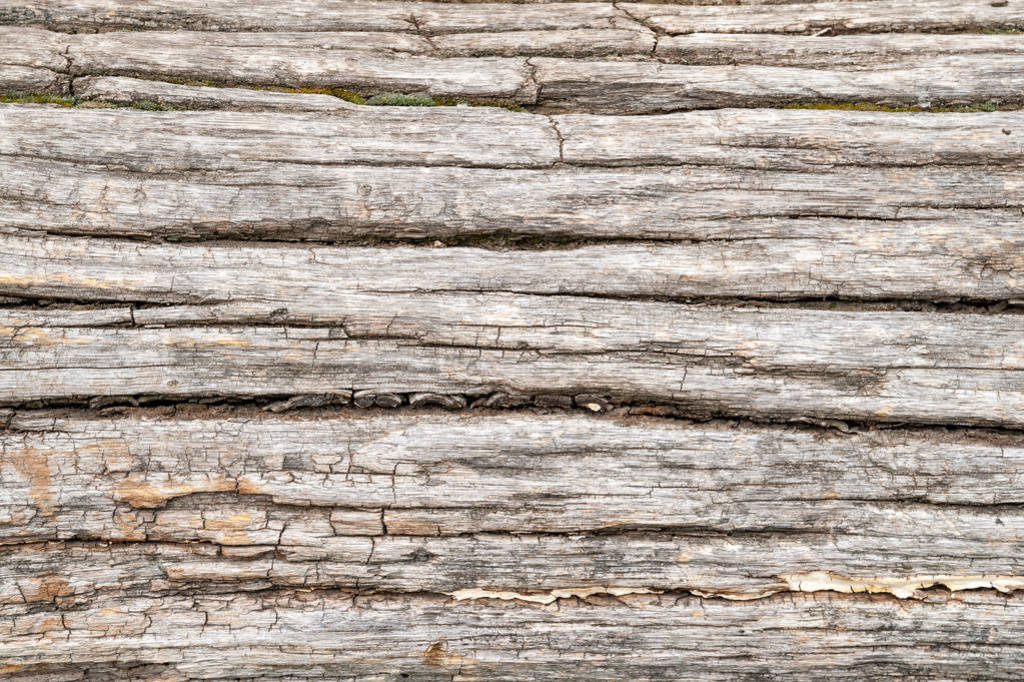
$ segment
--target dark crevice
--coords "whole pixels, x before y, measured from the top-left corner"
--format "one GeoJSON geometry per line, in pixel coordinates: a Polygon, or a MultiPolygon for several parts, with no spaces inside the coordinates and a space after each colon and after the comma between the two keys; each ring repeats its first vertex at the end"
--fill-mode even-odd
{"type": "MultiPolygon", "coordinates": [[[[377,292],[361,287],[360,293],[387,295],[516,295],[533,299],[552,298],[585,299],[645,303],[672,303],[695,308],[734,308],[804,310],[843,312],[913,312],[937,314],[1012,315],[1024,314],[1024,291],[1019,299],[979,299],[948,297],[936,298],[859,298],[835,296],[716,297],[712,296],[675,296],[628,293],[593,293],[582,291],[541,291],[534,289],[421,289],[404,291],[395,289],[377,292]]],[[[177,299],[158,301],[117,296],[85,298],[54,295],[28,295],[5,291],[5,299],[0,302],[0,312],[124,311],[129,315],[130,322],[91,325],[78,321],[64,325],[57,321],[46,321],[41,327],[94,327],[129,328],[138,326],[181,327],[221,326],[322,328],[345,330],[344,322],[327,318],[311,319],[301,313],[291,314],[285,304],[263,315],[248,313],[245,317],[223,321],[212,319],[189,319],[163,321],[140,326],[135,317],[138,311],[185,307],[206,308],[236,304],[251,304],[259,302],[242,297],[227,299],[197,298],[168,292],[165,297],[177,299]]],[[[373,337],[352,333],[346,338],[415,339],[415,336],[381,335],[373,337]]]]}
{"type": "Polygon", "coordinates": [[[793,429],[837,436],[899,431],[913,437],[976,438],[983,442],[1017,446],[1024,428],[997,424],[941,424],[812,416],[767,416],[745,413],[695,401],[691,403],[637,402],[610,399],[606,396],[554,394],[533,395],[487,390],[472,394],[453,394],[465,399],[465,407],[445,410],[439,403],[429,402],[417,407],[410,404],[408,398],[415,394],[373,393],[388,399],[378,403],[375,398],[363,407],[353,402],[352,393],[314,394],[268,394],[257,397],[218,395],[175,396],[156,394],[50,399],[0,405],[0,422],[5,422],[4,429],[15,432],[27,431],[20,423],[19,416],[37,417],[41,414],[58,418],[110,418],[153,417],[185,419],[246,417],[284,419],[335,418],[347,419],[398,414],[430,416],[444,414],[480,417],[506,414],[583,415],[595,419],[624,420],[628,423],[667,422],[683,425],[711,425],[726,428],[793,429]]]}

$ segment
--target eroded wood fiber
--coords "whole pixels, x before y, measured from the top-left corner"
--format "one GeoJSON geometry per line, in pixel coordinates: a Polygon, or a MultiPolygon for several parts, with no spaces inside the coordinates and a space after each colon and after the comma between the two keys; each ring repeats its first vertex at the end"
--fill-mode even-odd
{"type": "Polygon", "coordinates": [[[319,2],[0,0],[0,96],[63,105],[0,104],[0,677],[17,680],[352,679],[1019,679],[1024,521],[1024,280],[1022,123],[1021,106],[1024,13],[1019,2],[912,0],[601,2],[319,2]],[[430,106],[361,106],[368,95],[406,93],[378,100],[430,106]],[[886,111],[802,111],[786,107],[883,107],[886,111]],[[987,113],[892,113],[892,106],[987,113]]]}
{"type": "Polygon", "coordinates": [[[62,572],[64,595],[79,605],[135,589],[176,594],[281,586],[459,593],[466,589],[543,595],[557,590],[680,590],[735,599],[759,598],[773,592],[803,589],[790,576],[827,572],[908,597],[883,580],[909,577],[943,584],[971,578],[1014,588],[1023,518],[1018,512],[1022,443],[1016,436],[895,430],[848,435],[811,430],[553,414],[446,414],[428,411],[385,413],[324,412],[314,416],[276,416],[243,410],[167,418],[145,411],[114,418],[29,412],[15,414],[2,438],[2,542],[11,545],[0,571],[0,594],[19,594],[62,555],[75,557],[62,572]]]}
{"type": "MultiPolygon", "coordinates": [[[[697,112],[656,118],[548,117],[472,107],[402,108],[359,107],[339,101],[331,115],[301,114],[50,110],[22,105],[1,105],[0,203],[5,227],[54,233],[141,238],[256,238],[334,241],[370,236],[393,238],[456,238],[485,234],[582,239],[732,239],[829,236],[828,249],[841,249],[843,232],[863,249],[901,238],[915,253],[944,238],[970,244],[969,234],[986,236],[965,253],[988,248],[996,260],[953,264],[1014,281],[1015,231],[1022,205],[1018,112],[941,116],[860,112],[766,111],[697,112]],[[659,133],[644,140],[648,128],[659,133]]],[[[268,92],[275,107],[282,94],[268,92]]]]}
{"type": "Polygon", "coordinates": [[[14,44],[0,52],[0,63],[11,62],[8,75],[0,77],[0,89],[67,93],[75,89],[72,78],[140,76],[147,78],[294,88],[342,88],[368,95],[402,92],[469,100],[496,99],[544,109],[618,113],[645,113],[700,108],[777,106],[798,102],[868,101],[888,105],[936,107],[989,102],[1009,106],[1019,106],[1021,47],[1015,35],[875,35],[832,38],[701,34],[662,39],[650,32],[617,28],[575,28],[424,36],[400,32],[220,33],[190,31],[124,32],[65,35],[29,28],[0,26],[0,36],[14,44]]]}
{"type": "Polygon", "coordinates": [[[174,598],[126,597],[60,613],[17,605],[8,608],[13,626],[0,651],[20,675],[74,669],[103,675],[129,662],[152,674],[218,678],[259,675],[289,679],[297,666],[312,676],[378,678],[382,673],[410,679],[472,679],[482,675],[493,679],[554,678],[622,679],[625,675],[667,680],[690,675],[722,680],[749,679],[786,673],[797,679],[861,679],[866,675],[881,679],[905,679],[909,670],[920,676],[1003,680],[1015,675],[1020,657],[1019,598],[983,592],[953,599],[908,604],[885,598],[800,595],[741,604],[676,595],[625,595],[544,606],[498,602],[460,603],[443,596],[417,595],[354,596],[345,592],[269,591],[174,598]],[[714,628],[715,649],[728,655],[707,655],[709,626],[714,628]]]}

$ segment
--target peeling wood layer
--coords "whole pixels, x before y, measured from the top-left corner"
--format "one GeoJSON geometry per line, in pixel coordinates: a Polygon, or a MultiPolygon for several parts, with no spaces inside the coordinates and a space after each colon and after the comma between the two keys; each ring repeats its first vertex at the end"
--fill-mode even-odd
{"type": "Polygon", "coordinates": [[[5,607],[12,625],[0,648],[0,654],[20,675],[66,669],[72,660],[79,670],[110,670],[114,664],[139,666],[152,674],[215,678],[246,676],[285,676],[299,664],[305,673],[331,677],[407,676],[411,679],[470,678],[577,677],[616,679],[632,675],[664,679],[687,675],[723,680],[783,673],[796,679],[903,678],[908,670],[931,677],[1013,678],[1020,658],[1019,598],[987,592],[910,604],[887,599],[805,595],[741,603],[672,595],[632,595],[566,600],[548,606],[489,601],[455,601],[443,596],[356,596],[342,592],[273,591],[172,598],[135,597],[101,601],[83,608],[29,610],[23,604],[5,607]],[[719,649],[728,649],[729,656],[708,656],[703,644],[711,626],[719,649]],[[609,646],[616,649],[614,660],[607,657],[609,646]],[[915,644],[927,639],[927,649],[915,644]]]}
{"type": "Polygon", "coordinates": [[[743,601],[782,591],[886,591],[905,599],[936,583],[956,589],[1015,589],[1020,582],[1020,462],[1024,444],[1016,434],[989,435],[894,430],[847,434],[778,427],[737,427],[559,414],[449,414],[427,411],[366,414],[330,411],[316,415],[206,414],[169,419],[146,411],[115,417],[37,412],[15,413],[2,437],[2,542],[9,545],[0,569],[0,593],[17,596],[48,567],[73,558],[63,572],[65,596],[80,604],[120,591],[177,594],[287,586],[442,592],[461,598],[529,599],[543,604],[567,596],[672,590],[743,601]]]}

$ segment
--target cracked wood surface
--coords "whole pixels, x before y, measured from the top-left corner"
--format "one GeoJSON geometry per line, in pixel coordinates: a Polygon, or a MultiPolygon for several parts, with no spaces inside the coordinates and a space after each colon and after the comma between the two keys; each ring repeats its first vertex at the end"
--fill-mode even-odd
{"type": "Polygon", "coordinates": [[[0,571],[0,594],[16,595],[48,566],[66,563],[64,590],[79,604],[153,583],[149,591],[173,594],[289,586],[457,593],[468,588],[522,593],[602,588],[679,590],[745,600],[791,589],[792,577],[826,571],[871,585],[886,576],[971,576],[1019,588],[1021,465],[1024,443],[1017,435],[894,430],[844,434],[792,428],[675,423],[652,419],[551,414],[329,413],[294,416],[230,410],[167,417],[151,410],[104,418],[81,413],[16,413],[2,438],[2,542],[11,544],[0,571]]]}
{"type": "Polygon", "coordinates": [[[288,589],[189,597],[125,597],[61,611],[15,604],[6,608],[11,624],[0,650],[15,680],[74,669],[81,679],[110,679],[127,660],[152,679],[266,677],[294,678],[296,667],[308,676],[336,679],[560,679],[618,679],[634,676],[660,680],[696,675],[704,679],[756,679],[781,674],[809,679],[904,679],[909,672],[924,678],[1013,679],[1020,659],[1020,598],[986,592],[905,604],[887,598],[802,595],[737,604],[678,595],[626,595],[544,606],[498,602],[455,602],[443,596],[423,595],[354,596],[345,592],[310,592],[288,589]],[[708,651],[709,623],[713,624],[715,647],[708,651]]]}
{"type": "Polygon", "coordinates": [[[578,29],[425,37],[403,33],[281,33],[137,32],[66,36],[24,27],[0,27],[0,36],[28,45],[0,50],[0,63],[11,63],[10,73],[0,77],[0,89],[34,89],[63,94],[73,90],[72,79],[95,76],[131,76],[298,88],[345,88],[368,95],[397,91],[474,100],[500,99],[549,111],[588,111],[600,113],[646,113],[700,108],[776,106],[798,102],[863,100],[891,105],[936,106],[983,102],[1019,105],[1024,58],[1017,35],[915,35],[903,43],[901,35],[824,38],[764,36],[681,36],[655,45],[655,35],[622,29],[578,29]],[[626,61],[599,61],[608,54],[626,55],[626,61]]]}
{"type": "MultiPolygon", "coordinates": [[[[468,247],[424,250],[416,247],[348,247],[261,243],[176,245],[134,243],[120,240],[0,235],[0,294],[32,300],[44,299],[172,305],[176,308],[146,308],[135,311],[138,324],[172,324],[220,322],[338,324],[357,318],[359,308],[397,319],[416,309],[408,304],[434,296],[448,299],[450,324],[468,324],[482,303],[500,294],[526,308],[539,296],[714,300],[718,297],[787,301],[830,296],[850,301],[946,301],[960,297],[970,301],[1017,301],[1024,297],[1021,250],[1024,246],[1012,220],[973,223],[976,231],[967,237],[928,221],[793,221],[803,229],[781,234],[771,222],[747,226],[751,231],[759,227],[764,234],[678,244],[607,244],[538,251],[498,251],[468,247]]],[[[32,324],[39,310],[5,312],[6,324],[32,324]]],[[[677,305],[642,304],[673,320],[677,305]]]]}
{"type": "Polygon", "coordinates": [[[1016,2],[999,3],[988,0],[962,0],[953,4],[943,0],[838,1],[810,3],[719,6],[715,3],[655,4],[616,2],[549,3],[539,4],[489,3],[376,2],[341,0],[317,3],[314,9],[301,0],[249,3],[241,13],[236,0],[4,0],[0,5],[0,23],[36,25],[77,32],[125,28],[148,29],[164,28],[233,31],[394,31],[432,35],[486,31],[496,32],[582,28],[625,28],[669,33],[734,32],[807,33],[828,28],[838,32],[965,31],[992,28],[1020,28],[1024,23],[1024,9],[1016,2]]]}
{"type": "Polygon", "coordinates": [[[982,235],[965,253],[989,250],[993,258],[955,262],[951,271],[1008,272],[1013,287],[1024,174],[1020,170],[1020,112],[931,116],[863,112],[755,111],[694,112],[662,117],[540,116],[481,107],[389,108],[348,106],[330,115],[302,114],[48,110],[20,105],[0,105],[0,201],[5,227],[64,234],[156,238],[345,240],[355,237],[430,238],[501,235],[565,238],[709,240],[837,237],[825,248],[842,249],[842,232],[854,240],[848,255],[905,241],[901,248],[942,250],[946,238],[963,245],[982,235]],[[659,133],[643,141],[647,129],[659,133]]]}
{"type": "Polygon", "coordinates": [[[0,675],[12,680],[451,679],[1019,679],[1024,489],[1024,267],[1021,111],[937,114],[779,109],[832,102],[980,109],[1021,105],[1024,13],[1019,2],[919,0],[600,2],[316,2],[0,0],[0,94],[62,95],[66,108],[0,104],[0,675]],[[342,88],[367,96],[392,91],[527,108],[362,106],[309,90],[342,88]],[[104,110],[112,105],[155,105],[199,111],[104,110]]]}
{"type": "Polygon", "coordinates": [[[110,397],[155,396],[176,399],[217,396],[246,398],[362,392],[403,395],[424,393],[479,395],[502,391],[534,395],[603,395],[615,402],[656,402],[725,414],[790,418],[806,416],[854,420],[1022,426],[1024,345],[1019,315],[939,315],[903,313],[698,308],[626,302],[483,295],[467,302],[436,295],[416,298],[382,315],[377,304],[346,299],[344,327],[232,326],[113,329],[108,328],[8,326],[0,352],[0,402],[8,404],[110,397]]]}

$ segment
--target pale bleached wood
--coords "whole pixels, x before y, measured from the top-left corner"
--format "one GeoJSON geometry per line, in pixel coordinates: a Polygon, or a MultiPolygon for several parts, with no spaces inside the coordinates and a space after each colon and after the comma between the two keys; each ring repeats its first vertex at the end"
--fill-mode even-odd
{"type": "Polygon", "coordinates": [[[8,632],[0,646],[0,655],[22,675],[63,671],[105,680],[121,666],[136,666],[135,673],[157,678],[322,677],[338,679],[379,679],[385,675],[419,680],[452,679],[678,679],[684,676],[718,680],[757,679],[779,674],[795,680],[846,679],[905,679],[908,673],[939,679],[1012,679],[1020,672],[1020,598],[986,592],[946,600],[941,594],[926,602],[909,604],[888,599],[817,594],[738,603],[673,595],[630,595],[545,606],[495,602],[455,602],[443,596],[356,596],[342,592],[271,590],[253,593],[173,597],[131,596],[66,610],[15,604],[3,609],[8,632]]]}
{"type": "Polygon", "coordinates": [[[68,76],[69,61],[64,55],[68,47],[68,36],[28,27],[14,27],[0,26],[0,93],[34,93],[65,94],[68,90],[68,76]]]}
{"type": "Polygon", "coordinates": [[[314,9],[299,1],[248,3],[241,12],[236,0],[172,2],[168,0],[125,1],[87,0],[6,0],[0,7],[0,22],[38,25],[73,31],[119,28],[177,28],[206,30],[313,31],[402,31],[435,34],[464,32],[586,28],[653,28],[670,33],[715,32],[774,32],[803,33],[829,28],[845,31],[880,32],[917,30],[948,31],[1014,27],[1024,24],[1023,10],[1012,2],[1002,6],[987,0],[966,0],[953,4],[940,0],[896,0],[892,2],[837,2],[728,6],[696,6],[691,4],[582,2],[532,4],[500,3],[462,4],[418,2],[320,2],[314,9]]]}
{"type": "Polygon", "coordinates": [[[1024,174],[1015,169],[936,167],[920,168],[845,168],[811,173],[700,167],[600,169],[556,168],[548,170],[388,167],[351,165],[251,164],[247,170],[212,174],[180,172],[172,177],[137,172],[128,174],[89,164],[6,156],[0,162],[0,206],[7,227],[72,234],[170,238],[250,238],[336,240],[362,235],[413,238],[482,234],[673,239],[709,239],[747,233],[749,221],[770,218],[783,225],[802,217],[893,220],[918,218],[974,222],[976,211],[1018,213],[1024,193],[1024,174]]]}
{"type": "Polygon", "coordinates": [[[568,164],[601,165],[685,164],[780,169],[820,169],[851,165],[876,166],[937,166],[986,165],[1019,167],[1024,161],[1024,150],[1019,141],[1024,128],[1023,112],[997,112],[989,114],[905,114],[878,112],[736,109],[644,116],[561,115],[552,117],[563,140],[563,159],[568,164]]]}
{"type": "Polygon", "coordinates": [[[112,33],[81,37],[72,45],[73,73],[80,75],[144,75],[151,77],[297,87],[341,87],[369,95],[387,92],[424,93],[441,96],[476,98],[505,98],[524,102],[534,100],[536,88],[524,59],[486,57],[474,59],[454,58],[441,60],[426,56],[390,54],[369,50],[308,49],[272,46],[255,49],[249,46],[208,44],[200,33],[158,33],[151,41],[148,32],[136,33],[112,33]]]}
{"type": "MultiPolygon", "coordinates": [[[[852,36],[847,39],[737,36],[721,46],[707,33],[689,44],[690,36],[667,41],[662,53],[687,64],[666,65],[649,60],[654,41],[651,35],[629,30],[537,31],[443,36],[431,39],[400,33],[368,33],[365,42],[355,33],[265,33],[135,32],[66,36],[24,28],[32,47],[10,55],[7,60],[34,64],[10,68],[31,71],[38,80],[56,68],[45,83],[27,83],[43,91],[63,91],[68,70],[73,76],[128,76],[298,88],[340,87],[370,95],[394,91],[468,99],[503,99],[526,105],[537,103],[547,108],[616,113],[642,113],[681,109],[738,106],[774,106],[796,102],[863,100],[887,104],[934,106],[991,101],[1018,105],[1020,46],[1013,36],[940,36],[928,43],[928,36],[914,35],[904,44],[898,36],[852,36]],[[548,54],[586,57],[614,53],[616,41],[629,61],[601,62],[529,57],[548,54]],[[694,67],[688,64],[738,64],[742,66],[694,67]],[[813,74],[797,67],[819,67],[813,74]]],[[[3,87],[16,90],[23,79],[14,70],[3,87]]],[[[6,28],[7,34],[21,42],[16,29],[6,28]]]]}
{"type": "Polygon", "coordinates": [[[536,68],[535,77],[540,87],[537,104],[546,111],[575,111],[599,113],[653,113],[678,110],[727,107],[764,107],[806,102],[835,102],[864,101],[883,105],[934,106],[982,102],[1021,104],[1019,93],[1024,87],[1024,56],[989,57],[968,55],[936,59],[925,65],[892,65],[869,70],[845,71],[763,66],[697,66],[620,61],[581,61],[546,58],[531,59],[536,68]]]}
{"type": "Polygon", "coordinates": [[[619,3],[621,9],[653,29],[671,34],[710,32],[745,33],[811,33],[829,29],[835,33],[858,32],[880,33],[914,31],[954,32],[959,31],[975,32],[988,29],[1024,28],[1024,6],[1014,2],[1001,3],[990,0],[962,0],[952,3],[945,0],[891,0],[884,2],[870,0],[859,2],[821,2],[809,4],[787,4],[767,6],[732,6],[710,7],[667,4],[619,3]]]}
{"type": "Polygon", "coordinates": [[[330,115],[214,112],[177,112],[155,115],[140,111],[79,109],[68,112],[21,106],[0,107],[0,154],[112,165],[136,172],[155,173],[202,171],[257,171],[278,164],[338,165],[346,164],[483,166],[501,168],[550,167],[559,160],[559,139],[548,118],[491,107],[373,107],[356,105],[331,96],[254,92],[259,97],[271,96],[276,103],[286,97],[315,98],[317,106],[326,100],[336,104],[330,115]],[[62,130],[61,135],[52,135],[56,127],[62,130]]]}
{"type": "Polygon", "coordinates": [[[364,322],[353,315],[340,327],[221,327],[152,329],[10,328],[0,356],[9,369],[0,375],[0,402],[18,404],[36,400],[68,401],[102,397],[156,396],[176,400],[205,396],[251,398],[316,394],[395,394],[393,405],[409,394],[429,393],[477,396],[503,390],[527,394],[604,395],[615,401],[669,403],[700,413],[711,412],[773,418],[815,418],[1020,426],[1024,395],[1020,316],[969,315],[951,316],[905,313],[664,308],[679,317],[671,323],[653,315],[653,308],[590,299],[534,300],[547,311],[563,310],[562,319],[524,307],[508,297],[478,300],[483,319],[460,323],[466,301],[436,295],[416,301],[420,309],[405,320],[379,311],[364,322]]]}
{"type": "Polygon", "coordinates": [[[649,58],[655,46],[655,35],[648,31],[631,30],[627,28],[611,29],[596,29],[579,28],[573,29],[532,30],[491,33],[486,32],[438,35],[430,38],[430,45],[437,54],[452,57],[497,55],[511,57],[555,56],[584,58],[611,55],[625,55],[634,59],[649,58]]]}
{"type": "MultiPolygon", "coordinates": [[[[623,29],[550,28],[546,30],[459,33],[427,37],[398,32],[226,32],[157,31],[67,35],[51,33],[50,40],[73,53],[76,73],[102,73],[107,70],[186,68],[174,63],[194,59],[196,78],[204,74],[229,80],[257,58],[267,59],[267,70],[258,76],[294,80],[309,76],[312,64],[320,67],[326,80],[332,64],[341,62],[345,56],[373,51],[428,56],[462,57],[511,56],[590,57],[615,54],[631,60],[649,60],[655,47],[655,36],[652,32],[623,29]],[[229,61],[219,69],[208,53],[229,61]],[[281,71],[279,63],[295,62],[290,71],[281,71]]],[[[922,66],[937,58],[973,55],[993,60],[1022,54],[1021,40],[1015,35],[953,34],[949,35],[891,34],[813,37],[784,35],[703,33],[659,37],[655,54],[662,61],[701,65],[744,64],[832,69],[875,68],[897,62],[922,66]]]]}

